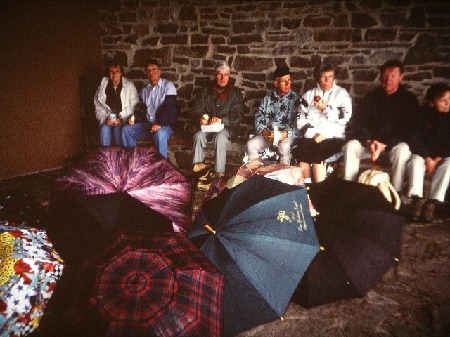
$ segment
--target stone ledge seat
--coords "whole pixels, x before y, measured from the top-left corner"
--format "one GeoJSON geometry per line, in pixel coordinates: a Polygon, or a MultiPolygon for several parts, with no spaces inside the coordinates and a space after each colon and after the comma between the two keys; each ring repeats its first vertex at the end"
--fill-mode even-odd
{"type": "MultiPolygon", "coordinates": [[[[192,168],[193,150],[193,139],[192,135],[176,134],[169,138],[168,149],[168,158],[170,162],[182,172],[190,172],[192,168]]],[[[226,170],[227,172],[242,165],[242,161],[245,154],[245,146],[247,139],[239,138],[227,144],[227,159],[226,170]]],[[[213,143],[209,142],[206,148],[206,156],[205,163],[209,164],[213,163],[214,154],[213,143]]],[[[153,146],[154,144],[152,137],[147,139],[139,140],[136,146],[153,146]]]]}

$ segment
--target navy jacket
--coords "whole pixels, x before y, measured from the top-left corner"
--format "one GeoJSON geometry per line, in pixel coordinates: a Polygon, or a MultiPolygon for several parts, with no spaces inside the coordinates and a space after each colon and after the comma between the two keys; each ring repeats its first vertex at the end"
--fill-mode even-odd
{"type": "MultiPolygon", "coordinates": [[[[155,114],[155,124],[158,124],[162,126],[169,126],[174,130],[177,117],[176,95],[166,95],[164,100],[157,110],[155,114]]],[[[145,103],[139,102],[136,106],[134,112],[135,118],[135,123],[141,123],[148,122],[147,117],[147,107],[145,103]]]]}
{"type": "Polygon", "coordinates": [[[414,94],[408,91],[401,85],[397,91],[393,94],[388,96],[381,87],[376,89],[364,96],[357,106],[354,116],[354,138],[358,140],[363,144],[368,140],[377,140],[387,145],[387,150],[401,142],[405,142],[411,146],[412,135],[414,131],[415,123],[417,114],[420,108],[417,99],[414,94]]]}
{"type": "Polygon", "coordinates": [[[450,157],[450,113],[441,113],[432,107],[424,107],[418,117],[417,125],[414,137],[414,145],[412,149],[412,152],[421,156],[424,158],[429,157],[435,158],[436,157],[450,157]]]}

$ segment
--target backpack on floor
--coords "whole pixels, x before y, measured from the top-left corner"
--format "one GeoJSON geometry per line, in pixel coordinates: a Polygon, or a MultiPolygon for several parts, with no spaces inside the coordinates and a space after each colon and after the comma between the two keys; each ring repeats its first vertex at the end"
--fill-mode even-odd
{"type": "Polygon", "coordinates": [[[358,179],[359,183],[376,186],[384,196],[393,206],[397,210],[399,209],[401,204],[399,195],[390,182],[390,178],[388,173],[382,171],[370,169],[361,173],[358,179]]]}

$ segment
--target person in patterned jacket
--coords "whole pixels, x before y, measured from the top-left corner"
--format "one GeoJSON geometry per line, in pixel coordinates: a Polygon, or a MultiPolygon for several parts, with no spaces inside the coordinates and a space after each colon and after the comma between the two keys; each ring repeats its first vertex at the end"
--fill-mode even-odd
{"type": "Polygon", "coordinates": [[[289,68],[285,66],[276,67],[274,74],[274,89],[264,97],[255,115],[255,120],[254,124],[256,135],[249,140],[246,145],[246,149],[249,161],[258,159],[261,153],[273,144],[276,148],[282,164],[290,165],[291,159],[291,147],[294,141],[298,136],[296,113],[297,108],[300,102],[300,96],[291,89],[291,76],[289,68]]]}

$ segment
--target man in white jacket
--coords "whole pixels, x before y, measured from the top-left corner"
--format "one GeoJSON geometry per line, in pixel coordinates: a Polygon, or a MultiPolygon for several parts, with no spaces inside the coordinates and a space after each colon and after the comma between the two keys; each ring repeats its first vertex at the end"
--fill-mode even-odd
{"type": "Polygon", "coordinates": [[[292,153],[295,158],[299,160],[304,172],[306,178],[310,177],[310,164],[312,164],[314,181],[317,182],[324,180],[326,176],[326,168],[323,161],[340,152],[345,140],[345,131],[346,125],[350,119],[352,112],[352,104],[351,99],[346,89],[337,85],[335,81],[335,68],[331,65],[326,64],[320,66],[315,69],[315,77],[317,81],[317,86],[303,94],[301,103],[297,111],[298,115],[297,125],[300,131],[300,135],[304,135],[298,142],[292,153]]]}
{"type": "Polygon", "coordinates": [[[122,146],[122,126],[133,113],[136,105],[139,101],[139,96],[134,84],[123,76],[123,69],[116,61],[110,61],[108,65],[108,77],[103,77],[95,95],[94,101],[96,116],[100,124],[100,144],[103,146],[110,146],[113,138],[115,146],[122,146]]]}

